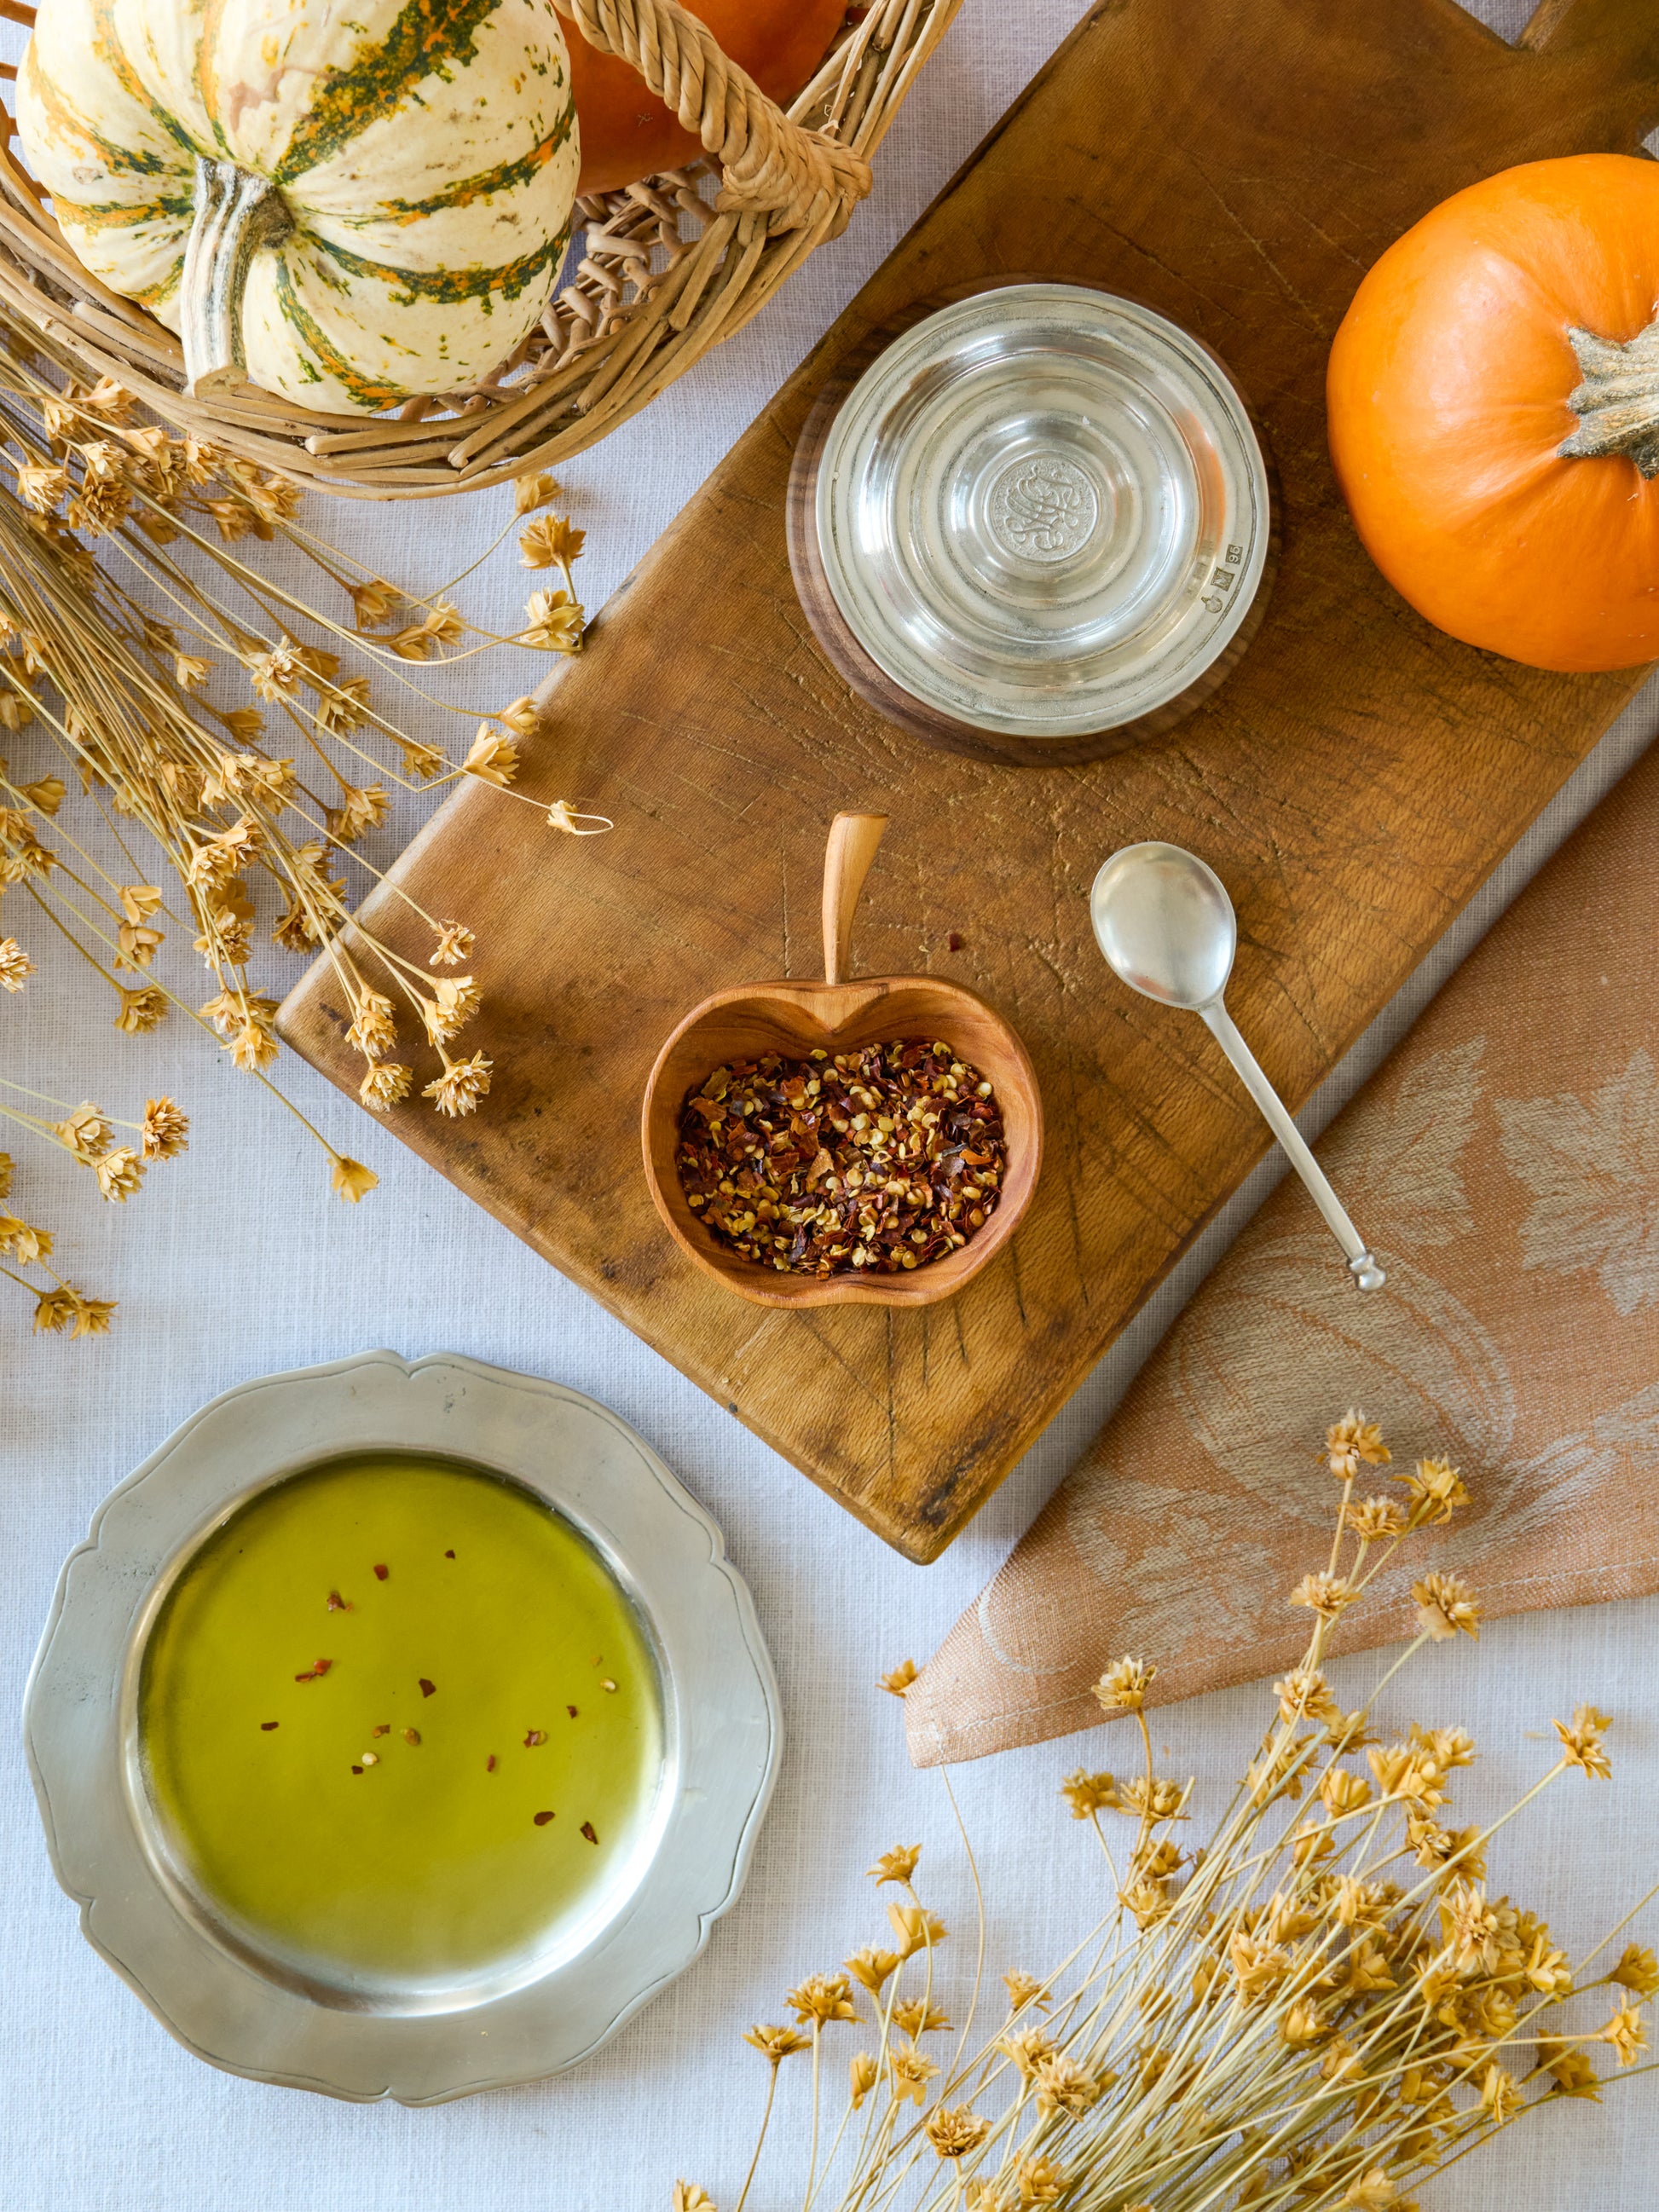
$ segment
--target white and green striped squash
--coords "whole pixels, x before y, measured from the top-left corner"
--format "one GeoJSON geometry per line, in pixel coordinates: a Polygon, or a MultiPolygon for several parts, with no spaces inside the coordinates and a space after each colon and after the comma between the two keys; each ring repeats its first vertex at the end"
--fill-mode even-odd
{"type": "Polygon", "coordinates": [[[511,353],[541,313],[567,245],[580,155],[566,46],[550,0],[42,0],[16,89],[18,129],[31,167],[74,253],[111,289],[141,302],[182,337],[191,389],[206,394],[240,378],[313,410],[368,413],[471,383],[511,353]]]}

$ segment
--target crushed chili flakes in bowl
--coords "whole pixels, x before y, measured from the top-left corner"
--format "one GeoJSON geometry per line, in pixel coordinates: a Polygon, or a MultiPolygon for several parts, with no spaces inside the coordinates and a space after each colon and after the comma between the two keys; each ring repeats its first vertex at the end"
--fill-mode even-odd
{"type": "Polygon", "coordinates": [[[819,1049],[803,1060],[773,1054],[722,1066],[687,1097],[681,1112],[675,1164],[689,1205],[720,1244],[776,1271],[823,1277],[860,1271],[885,1275],[909,1271],[963,1247],[982,1226],[999,1202],[1007,1157],[1002,1115],[990,1083],[942,1042],[900,1037],[836,1056],[819,1049]]]}

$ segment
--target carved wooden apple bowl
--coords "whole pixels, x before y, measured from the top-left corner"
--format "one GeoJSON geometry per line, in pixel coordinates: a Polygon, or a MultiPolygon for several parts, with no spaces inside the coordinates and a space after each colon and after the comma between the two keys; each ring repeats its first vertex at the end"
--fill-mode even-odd
{"type": "Polygon", "coordinates": [[[987,1002],[963,987],[922,975],[842,981],[854,904],[885,818],[842,815],[831,830],[824,890],[826,981],[781,980],[728,988],[705,1000],[673,1030],[657,1058],[646,1089],[642,1115],[643,1164],[653,1200],[672,1237],[693,1264],[743,1298],[774,1307],[859,1304],[921,1306],[950,1297],[995,1257],[1012,1237],[1029,1205],[1040,1171],[1042,1136],[1041,1103],[1034,1071],[1019,1036],[987,1002]],[[773,1269],[720,1243],[689,1203],[676,1163],[684,1100],[728,1062],[777,1054],[799,1060],[820,1049],[834,1056],[901,1036],[945,1042],[989,1082],[1003,1118],[1006,1163],[996,1207],[964,1245],[909,1271],[885,1274],[860,1270],[823,1276],[773,1269]]]}

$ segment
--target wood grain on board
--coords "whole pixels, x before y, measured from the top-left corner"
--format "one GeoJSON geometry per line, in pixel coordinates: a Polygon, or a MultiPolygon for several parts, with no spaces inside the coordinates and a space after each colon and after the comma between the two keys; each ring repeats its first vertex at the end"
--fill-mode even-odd
{"type": "MultiPolygon", "coordinates": [[[[1371,568],[1336,495],[1325,451],[1322,378],[1330,338],[1364,270],[1390,240],[1447,193],[1514,161],[1582,150],[1632,150],[1659,118],[1659,9],[1651,0],[1552,0],[1514,51],[1447,0],[1109,0],[1085,21],[738,444],[550,680],[521,787],[611,814],[615,835],[573,846],[484,787],[467,787],[432,820],[394,872],[426,909],[473,926],[486,1010],[465,1038],[498,1063],[483,1109],[454,1123],[412,1102],[391,1115],[391,1128],[891,1543],[918,1561],[936,1557],[1040,1431],[1266,1144],[1265,1130],[1201,1026],[1115,985],[1092,945],[1085,893],[1098,863],[1121,842],[1157,836],[1192,847],[1216,866],[1239,906],[1242,945],[1229,1004],[1285,1096],[1304,1099],[1408,974],[1636,689],[1636,673],[1577,679],[1533,672],[1460,646],[1418,620],[1371,568]],[[1268,619],[1232,681],[1177,729],[1109,759],[1064,769],[997,766],[933,750],[878,718],[823,659],[791,588],[783,511],[793,447],[820,386],[860,337],[942,288],[1013,270],[1114,286],[1187,325],[1226,360],[1267,428],[1283,485],[1284,553],[1268,619]],[[933,1308],[765,1310],[720,1291],[678,1254],[653,1210],[641,1165],[639,1103],[657,1048],[693,1003],[723,986],[818,969],[818,875],[829,821],[842,807],[891,817],[860,917],[857,964],[868,975],[932,971],[983,993],[1023,1035],[1042,1082],[1048,1139],[1042,1185],[1012,1245],[956,1298],[933,1308]]],[[[283,1008],[283,1034],[347,1089],[359,1079],[334,975],[319,962],[283,1008]]],[[[422,955],[384,893],[368,902],[376,931],[422,955]]]]}

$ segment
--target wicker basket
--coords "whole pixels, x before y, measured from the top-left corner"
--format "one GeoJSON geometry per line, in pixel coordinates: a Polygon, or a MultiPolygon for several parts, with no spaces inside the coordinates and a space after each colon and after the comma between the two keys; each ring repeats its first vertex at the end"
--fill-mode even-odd
{"type": "MultiPolygon", "coordinates": [[[[428,497],[488,486],[570,458],[634,414],[712,346],[742,326],[817,244],[841,233],[870,184],[869,159],[961,0],[878,0],[848,27],[787,116],[724,54],[705,26],[672,0],[554,0],[562,17],[599,52],[623,56],[707,149],[701,161],[614,192],[578,199],[574,222],[586,233],[576,271],[512,357],[475,388],[408,403],[395,415],[370,420],[310,413],[250,386],[208,401],[185,392],[180,343],[143,309],[105,288],[70,252],[38,190],[20,165],[9,118],[0,155],[0,295],[36,325],[89,380],[107,375],[129,388],[162,420],[316,488],[361,498],[428,497]]],[[[0,0],[0,17],[29,26],[34,11],[24,0],[0,0]]]]}

